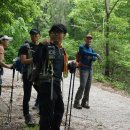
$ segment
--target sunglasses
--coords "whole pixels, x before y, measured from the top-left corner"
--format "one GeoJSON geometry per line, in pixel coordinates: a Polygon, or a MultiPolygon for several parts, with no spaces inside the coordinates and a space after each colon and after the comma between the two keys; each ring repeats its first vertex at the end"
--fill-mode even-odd
{"type": "Polygon", "coordinates": [[[92,37],[85,37],[88,39],[92,39],[92,37]]]}
{"type": "Polygon", "coordinates": [[[2,39],[2,41],[10,41],[7,39],[2,39]]]}

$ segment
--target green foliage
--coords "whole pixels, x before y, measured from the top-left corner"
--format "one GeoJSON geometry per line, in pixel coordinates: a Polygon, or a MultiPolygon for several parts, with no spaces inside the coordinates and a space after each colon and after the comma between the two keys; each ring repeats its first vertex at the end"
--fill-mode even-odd
{"type": "Polygon", "coordinates": [[[108,85],[117,90],[123,90],[129,94],[130,94],[130,88],[127,87],[126,83],[118,81],[113,80],[110,78],[106,77],[100,73],[95,73],[94,75],[94,79],[99,82],[105,83],[106,84],[110,84],[108,85]]]}
{"type": "Polygon", "coordinates": [[[103,74],[99,73],[94,73],[94,79],[99,82],[106,83],[106,80],[103,74]]]}
{"type": "Polygon", "coordinates": [[[69,56],[69,60],[75,60],[76,54],[77,50],[78,52],[79,41],[75,41],[74,39],[70,39],[69,36],[67,36],[64,41],[63,45],[66,49],[67,52],[69,56]]]}
{"type": "Polygon", "coordinates": [[[112,86],[120,90],[126,90],[127,87],[126,84],[118,81],[113,81],[112,84],[112,86]]]}
{"type": "Polygon", "coordinates": [[[0,10],[1,13],[0,14],[0,26],[1,30],[5,30],[3,29],[9,26],[17,20],[17,18],[21,17],[27,22],[31,22],[33,19],[34,18],[39,15],[39,11],[40,11],[36,1],[34,0],[20,0],[16,1],[12,0],[1,0],[0,3],[1,7],[0,10]]]}
{"type": "Polygon", "coordinates": [[[73,9],[69,15],[69,18],[73,18],[74,22],[74,28],[75,32],[77,32],[79,33],[74,35],[76,35],[76,40],[80,35],[83,39],[84,35],[86,35],[89,31],[90,33],[93,32],[95,30],[101,30],[102,25],[101,24],[103,18],[104,12],[103,7],[102,9],[103,5],[103,3],[101,0],[100,2],[96,0],[95,0],[92,2],[89,1],[91,0],[74,0],[75,7],[73,9]]]}
{"type": "Polygon", "coordinates": [[[11,46],[10,45],[6,51],[5,49],[5,62],[8,63],[12,63],[13,62],[13,58],[16,56],[16,52],[14,48],[11,46]]]}
{"type": "MultiPolygon", "coordinates": [[[[1,0],[0,5],[2,5],[0,9],[0,34],[6,34],[13,37],[13,40],[9,46],[9,47],[5,54],[5,59],[7,63],[12,63],[12,60],[17,54],[18,49],[25,40],[30,40],[28,32],[32,28],[36,28],[40,29],[41,33],[41,37],[40,41],[49,37],[48,34],[50,27],[53,23],[63,23],[67,26],[68,34],[64,41],[63,45],[67,50],[70,60],[74,60],[79,45],[82,44],[87,33],[90,33],[94,36],[92,45],[95,51],[101,55],[103,60],[102,63],[94,62],[94,72],[95,78],[99,81],[105,82],[107,80],[107,82],[112,80],[117,82],[113,84],[118,87],[126,85],[126,86],[121,88],[128,88],[127,91],[130,91],[128,87],[130,83],[130,47],[129,43],[130,39],[129,35],[130,31],[130,15],[129,10],[130,0],[120,0],[116,5],[112,11],[109,20],[109,33],[108,38],[105,38],[106,34],[105,30],[107,25],[106,18],[104,1],[100,0],[71,0],[73,1],[67,0],[20,0],[16,1],[12,0],[1,0]],[[110,73],[109,81],[104,77],[104,72],[107,58],[105,52],[106,54],[106,42],[109,42],[109,55],[110,73]],[[123,84],[118,83],[123,81],[123,84]]],[[[110,8],[111,10],[116,0],[110,0],[110,8]]]]}
{"type": "Polygon", "coordinates": [[[25,40],[29,39],[28,28],[25,23],[23,19],[23,18],[20,17],[20,18],[13,23],[12,26],[11,26],[8,28],[6,28],[4,34],[6,34],[13,37],[13,42],[12,40],[8,47],[7,51],[5,53],[5,59],[7,63],[12,63],[12,59],[16,57],[17,57],[18,51],[18,50],[22,44],[23,44],[25,40]]]}
{"type": "MultiPolygon", "coordinates": [[[[129,23],[128,21],[130,20],[128,16],[129,16],[128,11],[127,9],[130,2],[129,0],[123,1],[119,1],[116,6],[114,11],[112,11],[111,16],[109,20],[109,34],[107,39],[104,37],[106,32],[105,33],[106,22],[104,6],[104,2],[102,1],[92,0],[94,1],[86,0],[74,0],[74,5],[75,5],[73,9],[69,15],[70,18],[73,18],[74,22],[73,21],[74,25],[73,25],[75,33],[76,38],[83,38],[86,34],[88,32],[92,33],[93,37],[94,35],[93,44],[94,50],[99,53],[102,57],[103,61],[99,66],[98,63],[95,63],[96,66],[94,67],[96,71],[94,72],[97,74],[96,78],[101,81],[104,81],[105,78],[103,76],[99,76],[99,74],[104,74],[104,70],[106,61],[107,59],[105,55],[106,47],[105,43],[107,42],[105,41],[109,41],[109,54],[110,74],[110,78],[111,78],[119,82],[125,81],[124,83],[129,86],[130,77],[129,70],[130,65],[129,60],[130,62],[129,54],[130,56],[129,46],[129,42],[128,42],[130,39],[128,33],[129,35],[129,23]],[[98,72],[101,71],[100,73],[98,72]]],[[[110,3],[110,9],[111,9],[116,1],[112,0],[110,3]]]]}
{"type": "Polygon", "coordinates": [[[26,127],[25,130],[38,130],[39,128],[38,124],[37,126],[31,127],[26,127]]]}

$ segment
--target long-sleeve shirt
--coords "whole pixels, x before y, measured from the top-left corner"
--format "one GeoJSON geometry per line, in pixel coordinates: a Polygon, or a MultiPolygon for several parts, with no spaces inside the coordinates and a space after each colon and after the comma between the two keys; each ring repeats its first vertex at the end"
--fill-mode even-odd
{"type": "Polygon", "coordinates": [[[94,52],[91,46],[80,45],[79,48],[80,61],[79,61],[81,65],[80,68],[82,70],[92,70],[92,62],[96,60],[97,53],[94,52]]]}

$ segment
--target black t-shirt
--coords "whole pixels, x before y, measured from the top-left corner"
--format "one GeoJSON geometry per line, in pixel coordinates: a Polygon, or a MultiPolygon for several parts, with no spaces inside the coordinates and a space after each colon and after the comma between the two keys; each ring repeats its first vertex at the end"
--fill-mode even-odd
{"type": "MultiPolygon", "coordinates": [[[[38,45],[37,45],[33,43],[27,43],[22,46],[21,47],[19,51],[19,57],[21,55],[25,55],[28,57],[26,58],[31,58],[29,55],[30,52],[33,58],[35,52],[37,49],[38,45]]],[[[22,73],[27,72],[28,65],[24,65],[23,71],[24,72],[22,73]]]]}
{"type": "Polygon", "coordinates": [[[29,48],[30,46],[30,48],[32,55],[33,56],[38,46],[39,45],[37,45],[33,43],[29,43],[29,46],[27,44],[23,45],[20,49],[19,51],[19,55],[26,55],[28,58],[28,52],[29,48]]]}
{"type": "MultiPolygon", "coordinates": [[[[52,60],[53,67],[54,71],[53,75],[55,76],[53,77],[61,78],[62,76],[64,61],[64,55],[63,48],[60,49],[53,44],[50,44],[50,45],[55,47],[55,59],[52,60]]],[[[39,65],[36,67],[41,68],[44,66],[42,65],[49,64],[47,63],[48,61],[48,45],[39,44],[38,48],[33,58],[34,65],[35,64],[39,65]]]]}

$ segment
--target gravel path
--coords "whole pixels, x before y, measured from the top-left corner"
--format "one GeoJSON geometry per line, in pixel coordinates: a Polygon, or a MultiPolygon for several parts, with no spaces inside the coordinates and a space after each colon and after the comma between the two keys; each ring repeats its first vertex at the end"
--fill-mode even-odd
{"type": "MultiPolygon", "coordinates": [[[[93,83],[92,86],[90,93],[90,107],[92,107],[88,110],[84,108],[82,110],[72,109],[71,126],[74,130],[130,130],[130,97],[123,94],[110,88],[106,88],[103,84],[99,83],[93,83]]],[[[23,97],[22,83],[20,79],[18,82],[16,80],[17,76],[15,76],[15,80],[14,84],[15,88],[14,87],[13,102],[13,109],[12,116],[16,117],[17,123],[18,121],[25,122],[23,121],[22,110],[22,95],[23,97]]],[[[12,71],[5,69],[5,73],[3,79],[3,84],[4,86],[2,96],[0,100],[0,112],[3,111],[5,112],[7,108],[5,104],[9,103],[10,97],[10,88],[5,86],[11,86],[12,76],[12,71]]],[[[68,96],[70,77],[69,77],[63,81],[63,94],[65,106],[66,109],[68,96]]],[[[38,123],[38,112],[34,110],[31,109],[34,103],[36,97],[36,93],[34,89],[33,88],[32,95],[32,96],[30,104],[30,111],[32,112],[34,117],[36,117],[38,123]]],[[[79,80],[77,77],[75,80],[74,97],[79,85],[79,80]]],[[[65,114],[63,120],[64,121],[65,119],[65,114]]],[[[61,128],[63,129],[63,125],[61,128]]],[[[66,114],[66,113],[67,112],[63,113],[66,114]]]]}

